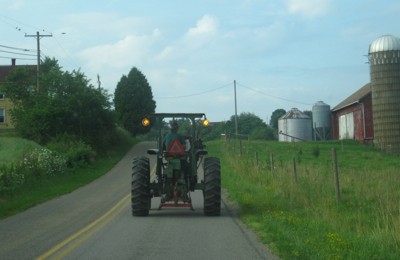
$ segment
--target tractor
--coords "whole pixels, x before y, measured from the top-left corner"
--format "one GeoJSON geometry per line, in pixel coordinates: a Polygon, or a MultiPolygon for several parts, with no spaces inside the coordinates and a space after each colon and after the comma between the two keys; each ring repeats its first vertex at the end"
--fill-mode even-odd
{"type": "Polygon", "coordinates": [[[204,214],[207,216],[219,216],[221,209],[221,177],[220,162],[219,158],[206,156],[208,152],[203,144],[199,135],[201,128],[208,125],[208,121],[204,113],[156,113],[142,120],[142,125],[146,127],[154,126],[157,130],[157,147],[152,149],[147,150],[147,154],[156,157],[155,171],[150,172],[150,162],[149,158],[145,156],[135,157],[133,160],[132,171],[131,194],[132,216],[147,216],[151,207],[151,199],[154,197],[160,197],[159,211],[165,207],[172,207],[187,208],[194,210],[191,198],[191,192],[202,189],[204,201],[204,214]],[[174,121],[178,119],[190,121],[190,134],[183,137],[185,141],[177,139],[171,141],[168,148],[165,140],[169,138],[165,128],[166,120],[174,121]]]}

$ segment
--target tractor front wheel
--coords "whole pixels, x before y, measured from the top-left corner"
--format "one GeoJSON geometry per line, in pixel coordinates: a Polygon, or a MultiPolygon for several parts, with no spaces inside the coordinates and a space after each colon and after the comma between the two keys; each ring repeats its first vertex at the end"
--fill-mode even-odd
{"type": "Polygon", "coordinates": [[[133,160],[132,172],[131,193],[132,215],[135,216],[146,216],[149,214],[149,210],[151,206],[150,187],[150,168],[149,159],[146,157],[135,157],[133,160]]]}
{"type": "Polygon", "coordinates": [[[204,200],[204,214],[208,216],[219,216],[221,209],[221,177],[220,162],[219,158],[213,157],[207,157],[204,161],[204,188],[203,192],[204,200]]]}

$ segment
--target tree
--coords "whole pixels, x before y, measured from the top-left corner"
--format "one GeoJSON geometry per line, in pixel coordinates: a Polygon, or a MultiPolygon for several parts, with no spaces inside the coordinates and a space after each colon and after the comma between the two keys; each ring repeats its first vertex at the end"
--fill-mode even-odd
{"type": "MultiPolygon", "coordinates": [[[[273,139],[273,133],[272,129],[257,116],[253,113],[243,112],[238,117],[238,130],[240,135],[246,135],[250,137],[248,138],[254,139],[258,139],[269,140],[273,139]]],[[[230,120],[227,121],[225,125],[226,127],[226,131],[229,135],[235,133],[235,116],[233,115],[230,120]]]]}
{"type": "Polygon", "coordinates": [[[102,89],[96,89],[91,85],[85,75],[81,71],[63,72],[56,59],[45,58],[41,65],[40,85],[40,89],[36,89],[35,71],[24,68],[19,68],[12,71],[9,75],[7,79],[11,84],[3,85],[3,90],[13,103],[14,107],[11,111],[11,115],[16,129],[22,136],[40,143],[45,144],[53,139],[63,135],[71,135],[95,148],[100,148],[112,142],[115,131],[115,124],[110,111],[111,105],[107,92],[102,89]]]}
{"type": "Polygon", "coordinates": [[[307,115],[312,119],[313,118],[313,114],[312,111],[308,110],[304,110],[303,113],[307,115]]]}
{"type": "Polygon", "coordinates": [[[270,123],[271,128],[274,128],[272,129],[278,130],[278,121],[280,117],[286,114],[286,111],[283,109],[277,109],[274,111],[273,112],[271,116],[270,123]]]}
{"type": "Polygon", "coordinates": [[[148,132],[150,128],[146,128],[141,125],[142,118],[148,115],[155,112],[156,103],[153,99],[152,90],[145,76],[135,67],[129,71],[128,76],[123,75],[117,85],[114,95],[114,104],[118,122],[133,135],[142,134],[148,132]]]}

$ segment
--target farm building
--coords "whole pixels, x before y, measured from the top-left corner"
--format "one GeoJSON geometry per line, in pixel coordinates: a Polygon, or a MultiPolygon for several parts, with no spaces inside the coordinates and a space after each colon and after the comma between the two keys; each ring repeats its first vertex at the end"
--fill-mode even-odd
{"type": "Polygon", "coordinates": [[[313,105],[312,110],[312,123],[314,136],[314,140],[326,140],[330,139],[331,131],[331,110],[329,105],[324,103],[323,101],[319,101],[313,105]]]}
{"type": "Polygon", "coordinates": [[[333,139],[353,139],[362,142],[371,142],[374,136],[373,129],[372,106],[372,99],[371,84],[368,83],[340,103],[332,109],[332,135],[333,139]]]}
{"type": "Polygon", "coordinates": [[[368,54],[370,69],[371,82],[367,84],[332,109],[332,133],[333,139],[352,139],[364,142],[368,142],[373,141],[374,145],[385,151],[400,153],[400,38],[390,35],[383,35],[371,43],[368,54]]]}
{"type": "MultiPolygon", "coordinates": [[[[9,115],[9,112],[12,107],[11,103],[1,91],[0,92],[0,129],[10,129],[14,128],[11,119],[9,115]]],[[[12,58],[12,64],[10,65],[1,65],[0,68],[0,84],[5,82],[6,77],[15,67],[16,69],[16,60],[12,58]]]]}
{"type": "Polygon", "coordinates": [[[369,56],[372,97],[373,126],[374,130],[374,144],[382,150],[390,152],[396,152],[400,153],[400,39],[391,35],[383,35],[375,40],[369,47],[369,56]]]}
{"type": "Polygon", "coordinates": [[[312,140],[312,119],[307,115],[296,108],[293,108],[281,117],[278,120],[279,141],[288,142],[292,142],[305,141],[312,140]]]}

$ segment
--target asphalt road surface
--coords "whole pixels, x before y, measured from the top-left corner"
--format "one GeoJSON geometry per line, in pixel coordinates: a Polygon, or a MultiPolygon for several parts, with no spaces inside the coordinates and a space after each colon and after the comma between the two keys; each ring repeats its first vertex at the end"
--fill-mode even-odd
{"type": "MultiPolygon", "coordinates": [[[[124,158],[111,170],[104,176],[81,188],[71,193],[39,205],[19,214],[0,221],[0,259],[276,259],[265,246],[258,242],[256,236],[251,232],[235,217],[234,210],[223,195],[221,217],[206,217],[203,213],[203,197],[201,191],[192,192],[194,211],[184,208],[164,208],[158,211],[159,198],[153,198],[149,217],[133,217],[131,213],[130,198],[131,165],[133,156],[145,155],[148,148],[155,148],[154,143],[143,142],[134,146],[124,158]]],[[[150,156],[152,169],[155,163],[155,156],[150,156]]]]}

